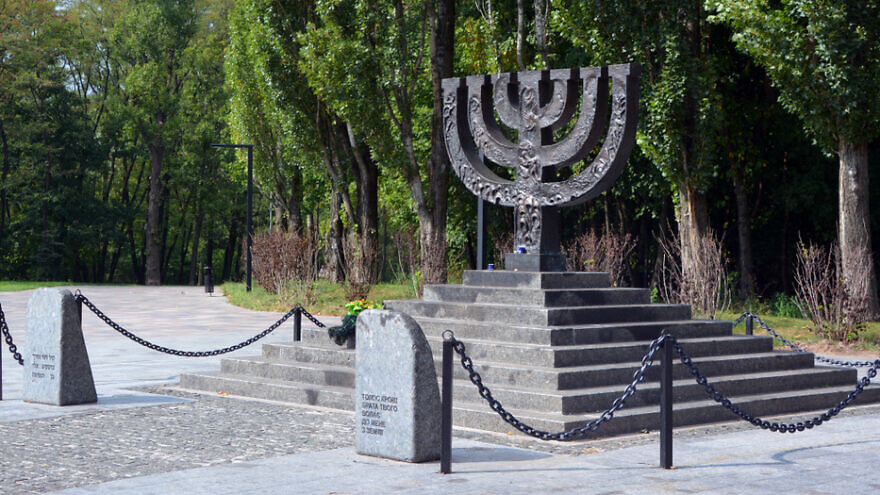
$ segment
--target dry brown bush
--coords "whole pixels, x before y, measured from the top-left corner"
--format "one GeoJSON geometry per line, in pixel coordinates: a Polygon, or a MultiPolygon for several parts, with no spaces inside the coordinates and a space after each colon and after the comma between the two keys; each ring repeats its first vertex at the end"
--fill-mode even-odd
{"type": "Polygon", "coordinates": [[[504,257],[506,253],[513,253],[514,249],[514,233],[507,230],[506,232],[493,234],[491,240],[496,252],[496,258],[491,262],[494,264],[496,269],[502,269],[504,264],[504,257]]]}
{"type": "MultiPolygon", "coordinates": [[[[806,245],[800,240],[797,245],[797,258],[795,270],[795,279],[796,303],[804,317],[810,319],[815,333],[826,338],[847,343],[857,340],[862,325],[868,318],[868,267],[864,264],[856,265],[850,273],[857,277],[856,283],[849,283],[844,279],[839,250],[834,244],[830,249],[811,243],[806,245]]],[[[854,259],[867,259],[863,255],[854,259]]]]}
{"type": "Polygon", "coordinates": [[[254,235],[252,249],[253,261],[253,275],[255,282],[269,292],[278,294],[286,304],[300,303],[304,305],[313,305],[316,301],[316,281],[319,269],[318,256],[318,243],[314,235],[306,234],[287,233],[278,230],[254,235]]]}
{"type": "Polygon", "coordinates": [[[710,230],[697,244],[693,254],[695,269],[685,272],[682,266],[680,240],[673,234],[657,238],[661,251],[661,273],[658,279],[658,289],[660,297],[666,302],[691,305],[694,311],[699,315],[714,319],[717,313],[728,308],[731,301],[730,289],[727,278],[726,261],[722,252],[722,244],[710,230]]]}
{"type": "Polygon", "coordinates": [[[608,272],[613,286],[624,286],[627,265],[630,256],[636,245],[636,239],[628,233],[607,232],[598,237],[593,230],[583,233],[561,248],[566,257],[567,270],[572,271],[585,271],[608,272]]]}

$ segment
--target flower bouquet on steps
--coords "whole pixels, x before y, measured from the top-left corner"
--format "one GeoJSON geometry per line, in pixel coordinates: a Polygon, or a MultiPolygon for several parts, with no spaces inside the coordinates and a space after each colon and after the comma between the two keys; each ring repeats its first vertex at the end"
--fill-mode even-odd
{"type": "Polygon", "coordinates": [[[354,348],[355,343],[356,325],[357,318],[360,313],[367,309],[383,309],[385,305],[370,301],[361,298],[360,300],[352,301],[346,304],[345,307],[348,311],[343,317],[341,326],[336,326],[328,328],[328,337],[339,346],[347,345],[348,348],[354,348]]]}

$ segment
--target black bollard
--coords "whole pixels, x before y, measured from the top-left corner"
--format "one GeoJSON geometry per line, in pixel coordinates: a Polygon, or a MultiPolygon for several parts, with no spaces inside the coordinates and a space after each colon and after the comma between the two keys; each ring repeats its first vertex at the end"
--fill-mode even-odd
{"type": "Polygon", "coordinates": [[[665,469],[670,469],[673,464],[673,413],[672,356],[672,346],[668,338],[662,342],[661,357],[660,384],[660,465],[665,469]]]}
{"type": "Polygon", "coordinates": [[[293,342],[301,341],[301,321],[302,311],[299,307],[293,315],[294,320],[293,321],[293,342]]]}
{"type": "Polygon", "coordinates": [[[214,291],[214,287],[211,266],[204,266],[204,282],[205,292],[211,295],[214,291]]]}
{"type": "Polygon", "coordinates": [[[443,340],[442,374],[441,409],[441,465],[440,470],[441,474],[447,474],[451,473],[451,441],[452,419],[452,368],[453,358],[452,354],[453,350],[451,340],[443,340]]]}
{"type": "Polygon", "coordinates": [[[746,323],[745,334],[748,335],[753,335],[753,315],[749,314],[746,319],[746,323]]]}

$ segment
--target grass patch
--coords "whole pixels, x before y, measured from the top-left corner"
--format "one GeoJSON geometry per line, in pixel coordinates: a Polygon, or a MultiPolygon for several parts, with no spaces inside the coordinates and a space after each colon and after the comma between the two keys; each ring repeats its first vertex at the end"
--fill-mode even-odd
{"type": "MultiPolygon", "coordinates": [[[[247,292],[243,283],[227,282],[221,286],[221,290],[231,304],[253,310],[277,312],[286,312],[299,301],[291,300],[283,300],[278,295],[269,293],[259,286],[254,285],[252,292],[247,292]]],[[[342,315],[346,313],[344,306],[348,301],[345,295],[345,288],[340,284],[322,280],[317,282],[317,300],[313,305],[302,304],[311,313],[325,315],[342,315]]],[[[395,299],[410,299],[415,297],[409,283],[383,283],[372,286],[367,300],[378,302],[395,299]]]]}
{"type": "MultiPolygon", "coordinates": [[[[822,343],[826,340],[812,331],[812,325],[809,320],[801,318],[786,317],[758,314],[760,318],[766,322],[768,326],[785,338],[792,341],[810,344],[822,343]]],[[[855,350],[880,351],[880,322],[867,322],[859,335],[859,340],[848,347],[855,350]]],[[[724,320],[735,320],[743,313],[724,312],[717,315],[715,319],[724,320]]],[[[741,322],[734,330],[735,334],[745,334],[745,322],[741,322]]],[[[768,335],[756,322],[754,329],[754,335],[768,335]]],[[[781,345],[780,341],[775,341],[776,347],[781,345]]]]}
{"type": "Polygon", "coordinates": [[[0,292],[12,292],[29,290],[46,287],[70,286],[76,284],[72,282],[61,282],[39,281],[0,281],[0,292]]]}

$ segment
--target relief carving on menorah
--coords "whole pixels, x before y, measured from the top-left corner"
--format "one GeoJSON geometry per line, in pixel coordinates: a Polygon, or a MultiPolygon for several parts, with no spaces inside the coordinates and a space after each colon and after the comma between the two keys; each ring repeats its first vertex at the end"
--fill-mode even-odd
{"type": "Polygon", "coordinates": [[[495,204],[514,208],[515,224],[514,248],[521,252],[506,254],[505,268],[525,271],[565,271],[565,258],[560,252],[558,207],[583,203],[606,191],[620,174],[633,147],[638,119],[638,89],[639,63],[602,67],[532,71],[443,79],[443,124],[448,153],[454,170],[469,190],[481,198],[495,204]],[[557,180],[557,170],[587,159],[601,142],[601,146],[589,164],[579,173],[565,180],[557,180]],[[515,170],[515,181],[504,179],[493,172],[490,163],[515,170]],[[553,131],[567,127],[580,104],[580,110],[570,132],[554,143],[553,131]],[[502,123],[516,133],[517,144],[507,139],[495,115],[502,123]]]}

